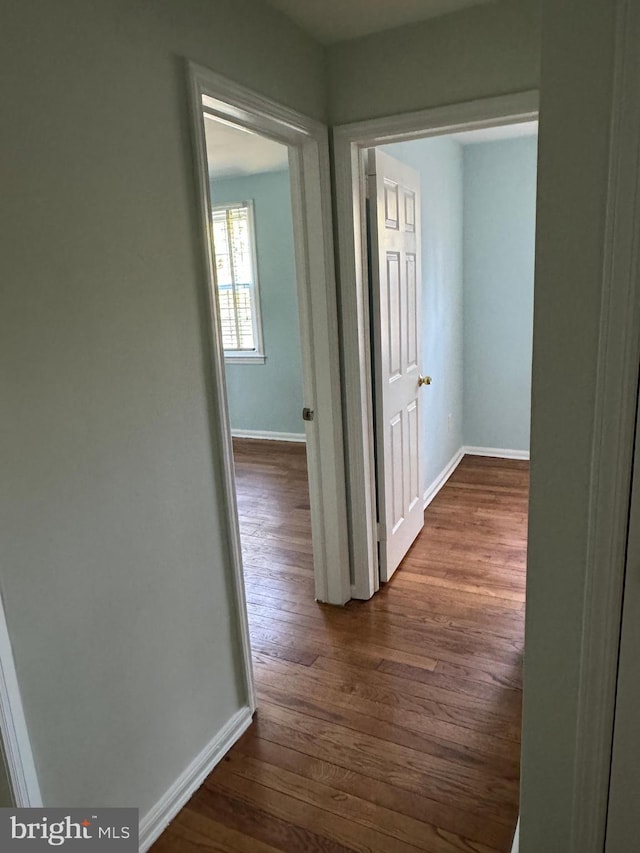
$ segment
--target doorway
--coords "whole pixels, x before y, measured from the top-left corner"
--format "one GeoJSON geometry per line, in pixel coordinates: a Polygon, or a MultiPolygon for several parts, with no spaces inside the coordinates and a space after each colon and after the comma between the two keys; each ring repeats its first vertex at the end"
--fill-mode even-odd
{"type": "Polygon", "coordinates": [[[256,132],[218,118],[203,107],[217,307],[224,357],[225,386],[233,449],[235,493],[253,651],[269,649],[279,598],[295,581],[308,592],[309,603],[313,600],[312,586],[314,563],[305,425],[305,394],[303,370],[288,146],[256,132]]]}
{"type": "Polygon", "coordinates": [[[424,525],[423,513],[465,456],[510,460],[529,460],[537,154],[537,122],[531,121],[393,143],[369,149],[366,157],[372,359],[380,581],[388,582],[424,525]]]}
{"type": "MultiPolygon", "coordinates": [[[[346,348],[353,334],[366,354],[372,341],[372,358],[365,357],[359,376],[346,375],[348,404],[366,427],[349,433],[349,477],[369,484],[351,500],[351,513],[364,520],[354,535],[354,598],[411,598],[431,624],[429,639],[439,654],[467,654],[467,663],[442,659],[435,670],[446,675],[451,704],[457,706],[458,696],[499,687],[486,710],[496,725],[493,734],[519,739],[525,594],[536,161],[536,115],[533,98],[483,105],[487,113],[480,121],[476,105],[469,105],[469,122],[458,108],[338,128],[335,132],[339,227],[346,243],[353,237],[354,255],[341,254],[341,288],[346,348]],[[403,419],[409,424],[413,405],[416,439],[403,427],[401,414],[386,408],[380,387],[412,372],[413,393],[403,419]],[[386,542],[421,496],[424,502],[424,530],[393,558],[386,542]],[[526,211],[509,209],[507,195],[519,181],[526,170],[526,211]],[[517,272],[513,256],[523,247],[527,256],[524,276],[517,272]],[[495,165],[513,160],[512,180],[503,180],[495,165]],[[397,425],[401,437],[396,460],[389,432],[397,425]],[[398,493],[409,502],[395,507],[397,518],[388,514],[398,493]],[[519,225],[528,233],[524,245],[513,229],[519,225]],[[400,469],[400,489],[388,478],[400,469]],[[397,325],[388,324],[395,303],[397,325]],[[406,486],[417,473],[419,487],[406,486]],[[402,459],[417,444],[417,454],[402,459]],[[412,330],[411,316],[421,320],[412,330]],[[397,366],[390,369],[395,349],[397,366]]],[[[516,785],[511,805],[517,811],[518,753],[500,744],[502,757],[517,765],[487,768],[487,774],[516,785]]]]}
{"type": "MultiPolygon", "coordinates": [[[[313,552],[312,599],[341,604],[349,598],[348,581],[334,568],[348,563],[347,523],[342,428],[340,413],[341,384],[338,356],[337,315],[330,222],[328,141],[326,127],[200,66],[189,64],[190,100],[194,148],[194,161],[200,208],[200,227],[206,284],[203,332],[210,341],[211,398],[210,405],[212,440],[224,463],[220,472],[226,503],[226,525],[232,576],[249,704],[255,706],[233,457],[232,432],[226,376],[223,321],[218,292],[213,233],[214,223],[205,123],[215,120],[236,131],[284,146],[287,152],[299,332],[303,410],[307,410],[304,421],[300,410],[299,435],[304,433],[309,485],[309,506],[313,552]]],[[[265,356],[261,351],[263,324],[260,317],[250,317],[251,341],[244,336],[243,320],[239,315],[234,318],[236,339],[234,343],[245,356],[252,349],[257,364],[265,356]]],[[[251,229],[251,205],[235,211],[222,201],[216,214],[218,230],[232,227],[231,220],[243,221],[239,231],[251,229]]],[[[248,296],[248,288],[233,288],[234,271],[227,266],[225,282],[232,301],[248,296]]],[[[224,334],[230,334],[228,309],[224,334]]],[[[260,290],[258,277],[249,289],[260,290]]],[[[254,365],[236,365],[251,371],[254,365]]]]}
{"type": "Polygon", "coordinates": [[[372,326],[369,296],[366,213],[366,159],[368,149],[382,145],[473,130],[487,129],[502,125],[538,121],[538,95],[536,91],[517,94],[340,126],[333,130],[336,183],[337,230],[340,235],[339,252],[340,303],[342,327],[342,345],[348,493],[348,509],[350,521],[351,579],[353,598],[370,599],[380,587],[374,427],[373,380],[370,354],[372,326]]]}

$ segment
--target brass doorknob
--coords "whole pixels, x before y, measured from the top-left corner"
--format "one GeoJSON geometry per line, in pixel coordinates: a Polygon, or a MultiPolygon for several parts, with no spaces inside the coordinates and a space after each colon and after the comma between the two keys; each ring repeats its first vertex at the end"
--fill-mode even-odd
{"type": "Polygon", "coordinates": [[[419,387],[420,387],[424,385],[431,385],[432,383],[432,378],[429,376],[425,376],[419,375],[418,382],[419,387]]]}

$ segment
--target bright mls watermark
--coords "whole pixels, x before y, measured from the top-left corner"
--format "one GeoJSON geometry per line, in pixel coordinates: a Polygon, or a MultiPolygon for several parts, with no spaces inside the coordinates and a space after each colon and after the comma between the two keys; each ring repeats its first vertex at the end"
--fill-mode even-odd
{"type": "Polygon", "coordinates": [[[15,809],[1,808],[0,813],[0,851],[31,853],[56,850],[107,853],[138,853],[138,810],[131,808],[95,808],[77,809],[47,808],[39,809],[33,808],[15,809]]]}

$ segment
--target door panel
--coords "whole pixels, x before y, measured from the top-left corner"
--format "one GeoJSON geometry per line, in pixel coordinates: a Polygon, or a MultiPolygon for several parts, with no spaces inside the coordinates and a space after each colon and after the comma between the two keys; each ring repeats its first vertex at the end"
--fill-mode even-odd
{"type": "Polygon", "coordinates": [[[371,255],[373,348],[376,396],[375,402],[378,512],[380,551],[380,580],[388,581],[423,526],[420,435],[421,405],[419,384],[420,324],[420,181],[418,173],[382,152],[371,150],[369,154],[368,183],[371,202],[371,255]]]}
{"type": "Polygon", "coordinates": [[[419,333],[418,298],[416,274],[416,258],[414,254],[407,254],[406,261],[407,303],[407,356],[408,368],[418,368],[418,339],[419,333]]]}
{"type": "Polygon", "coordinates": [[[389,380],[400,378],[402,365],[401,348],[402,324],[401,300],[400,258],[398,253],[387,253],[387,320],[389,341],[388,345],[389,361],[389,380]]]}

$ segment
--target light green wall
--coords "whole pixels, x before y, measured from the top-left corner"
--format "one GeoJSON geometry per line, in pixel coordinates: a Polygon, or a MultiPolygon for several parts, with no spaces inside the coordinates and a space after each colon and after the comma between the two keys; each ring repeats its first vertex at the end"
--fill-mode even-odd
{"type": "Polygon", "coordinates": [[[531,489],[526,629],[522,794],[521,853],[567,853],[569,842],[578,691],[578,671],[584,601],[590,473],[594,419],[594,401],[601,294],[612,74],[614,4],[607,0],[584,0],[577,9],[575,4],[544,0],[534,321],[531,452],[531,489]]]}
{"type": "Polygon", "coordinates": [[[0,58],[4,116],[0,129],[3,170],[0,216],[0,345],[2,561],[0,583],[44,804],[63,806],[87,804],[138,806],[144,815],[245,700],[239,678],[238,635],[230,600],[229,556],[224,535],[220,463],[208,411],[210,387],[204,280],[189,126],[185,56],[318,118],[324,114],[323,51],[264,3],[250,0],[28,0],[3,4],[0,58]]]}
{"type": "Polygon", "coordinates": [[[300,341],[289,171],[284,171],[215,180],[211,180],[211,195],[213,204],[253,200],[257,257],[264,345],[266,360],[265,364],[226,364],[227,392],[231,425],[233,429],[304,434],[301,412],[303,400],[300,341]]]}
{"type": "Polygon", "coordinates": [[[338,124],[537,88],[539,81],[540,22],[539,17],[539,0],[504,0],[484,4],[438,18],[334,45],[328,48],[329,102],[331,124],[338,124]]]}
{"type": "Polygon", "coordinates": [[[422,421],[423,483],[425,489],[430,488],[463,444],[463,156],[460,144],[445,138],[434,138],[387,145],[383,150],[417,170],[420,174],[422,235],[422,333],[421,372],[433,376],[433,385],[423,389],[422,421]]]}
{"type": "Polygon", "coordinates": [[[537,148],[537,136],[464,145],[464,442],[467,446],[486,447],[529,452],[530,435],[531,377],[537,148]]]}
{"type": "Polygon", "coordinates": [[[445,136],[382,146],[382,150],[419,171],[421,181],[422,231],[422,371],[433,376],[434,382],[425,393],[423,411],[423,483],[428,490],[462,445],[529,451],[537,137],[530,137],[463,145],[445,136]]]}

